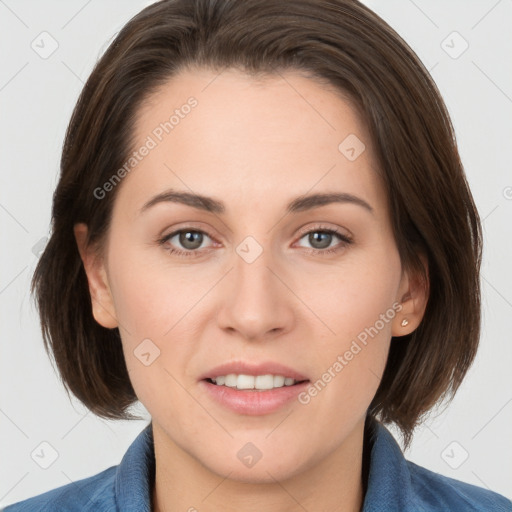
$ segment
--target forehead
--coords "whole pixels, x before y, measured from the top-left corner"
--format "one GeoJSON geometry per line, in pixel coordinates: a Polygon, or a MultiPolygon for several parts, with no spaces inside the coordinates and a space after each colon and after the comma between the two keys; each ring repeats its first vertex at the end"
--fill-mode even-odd
{"type": "Polygon", "coordinates": [[[151,140],[151,150],[136,165],[125,179],[123,195],[132,205],[140,207],[151,196],[171,187],[216,197],[225,197],[229,207],[230,198],[240,206],[270,207],[269,200],[288,204],[290,198],[309,192],[340,191],[357,194],[369,202],[378,203],[384,200],[382,188],[374,170],[373,147],[363,122],[348,100],[334,89],[295,71],[255,78],[236,70],[213,71],[204,69],[189,69],[180,73],[146,99],[139,109],[135,125],[135,150],[151,140]]]}

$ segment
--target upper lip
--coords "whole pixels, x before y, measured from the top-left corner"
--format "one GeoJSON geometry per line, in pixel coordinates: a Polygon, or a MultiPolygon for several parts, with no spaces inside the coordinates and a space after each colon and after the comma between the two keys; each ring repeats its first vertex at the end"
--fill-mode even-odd
{"type": "Polygon", "coordinates": [[[272,374],[291,378],[297,381],[309,380],[305,376],[293,369],[279,363],[270,361],[258,363],[242,361],[232,361],[217,366],[209,370],[200,376],[200,380],[211,379],[221,376],[225,376],[229,374],[240,374],[256,376],[272,374]]]}

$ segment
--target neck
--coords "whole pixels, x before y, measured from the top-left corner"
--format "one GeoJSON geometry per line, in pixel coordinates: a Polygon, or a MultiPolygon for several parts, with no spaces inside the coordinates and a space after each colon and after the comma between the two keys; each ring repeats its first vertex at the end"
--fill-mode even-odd
{"type": "Polygon", "coordinates": [[[304,512],[304,510],[326,510],[336,512],[360,512],[364,500],[363,469],[363,452],[364,418],[345,439],[343,443],[320,460],[311,462],[309,466],[287,478],[279,481],[274,479],[260,483],[240,481],[215,473],[173,442],[161,427],[153,422],[153,432],[156,462],[155,481],[152,499],[154,512],[172,512],[180,510],[194,512],[233,512],[242,510],[246,512],[304,512]]]}

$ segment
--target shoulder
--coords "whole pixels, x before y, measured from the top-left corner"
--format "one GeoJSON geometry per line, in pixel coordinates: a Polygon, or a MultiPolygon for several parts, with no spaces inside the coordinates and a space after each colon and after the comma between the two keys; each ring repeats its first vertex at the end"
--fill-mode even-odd
{"type": "Polygon", "coordinates": [[[389,430],[381,423],[371,420],[368,428],[371,451],[368,484],[363,512],[379,512],[391,510],[399,512],[512,512],[512,501],[492,491],[441,475],[416,464],[406,459],[400,447],[389,430]]]}
{"type": "Polygon", "coordinates": [[[64,512],[116,512],[120,510],[128,510],[147,511],[151,510],[151,490],[154,484],[155,468],[154,446],[152,432],[152,425],[150,422],[138,435],[129,447],[119,465],[114,465],[90,477],[76,481],[0,509],[6,512],[37,512],[41,511],[64,512]]]}
{"type": "Polygon", "coordinates": [[[416,505],[422,510],[428,511],[433,510],[463,510],[467,512],[512,512],[512,502],[503,496],[492,491],[435,473],[410,461],[406,461],[409,471],[412,490],[416,505]]]}
{"type": "Polygon", "coordinates": [[[113,466],[97,474],[65,485],[0,509],[3,512],[39,512],[51,510],[57,512],[93,511],[112,512],[116,511],[115,495],[114,488],[117,466],[113,466]]]}

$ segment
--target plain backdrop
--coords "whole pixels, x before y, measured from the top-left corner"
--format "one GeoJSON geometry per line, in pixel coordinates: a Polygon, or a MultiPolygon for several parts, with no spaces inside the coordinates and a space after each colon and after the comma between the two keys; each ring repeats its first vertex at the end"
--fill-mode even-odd
{"type": "MultiPolygon", "coordinates": [[[[0,0],[0,244],[0,326],[1,346],[0,369],[0,507],[99,472],[119,463],[128,446],[150,419],[141,404],[136,409],[147,419],[133,422],[107,421],[97,418],[75,399],[69,399],[43,348],[38,317],[29,293],[30,280],[49,229],[52,193],[57,182],[61,147],[64,133],[77,97],[93,66],[117,32],[138,11],[153,2],[137,0],[114,1],[80,0],[0,0]]],[[[480,352],[459,393],[447,408],[440,408],[417,430],[407,458],[436,472],[494,490],[512,499],[512,278],[509,266],[512,259],[512,176],[509,153],[512,140],[512,0],[368,0],[364,2],[382,16],[411,46],[429,69],[447,104],[456,131],[461,157],[483,222],[485,246],[482,271],[483,321],[480,352]]]]}

